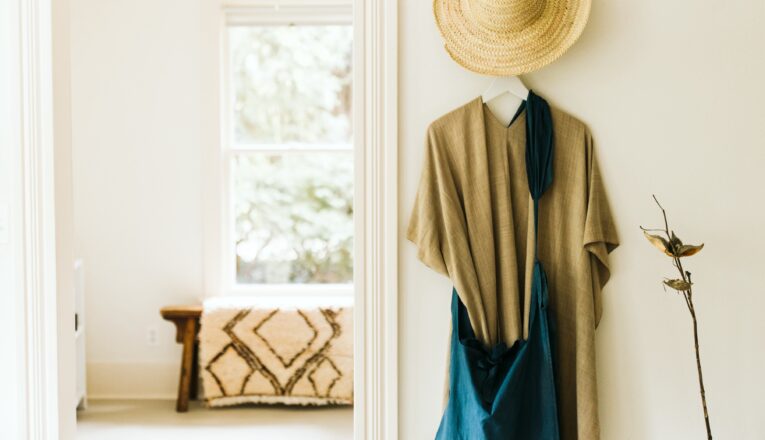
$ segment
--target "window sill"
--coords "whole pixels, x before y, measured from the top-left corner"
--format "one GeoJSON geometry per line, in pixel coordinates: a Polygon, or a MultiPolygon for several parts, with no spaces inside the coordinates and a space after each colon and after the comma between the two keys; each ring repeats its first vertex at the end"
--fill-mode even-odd
{"type": "Polygon", "coordinates": [[[269,297],[273,296],[280,297],[352,297],[354,293],[353,284],[269,284],[239,285],[233,286],[226,290],[222,296],[248,296],[269,297]]]}

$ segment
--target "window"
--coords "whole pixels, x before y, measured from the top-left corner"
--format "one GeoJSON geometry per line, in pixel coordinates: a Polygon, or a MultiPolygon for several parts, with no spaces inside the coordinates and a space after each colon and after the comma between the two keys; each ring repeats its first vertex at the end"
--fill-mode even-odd
{"type": "Polygon", "coordinates": [[[329,23],[272,22],[256,24],[233,21],[225,29],[224,60],[223,141],[226,212],[224,229],[227,287],[238,292],[307,292],[350,293],[353,280],[353,190],[354,185],[351,98],[352,74],[352,26],[341,21],[329,23]]]}

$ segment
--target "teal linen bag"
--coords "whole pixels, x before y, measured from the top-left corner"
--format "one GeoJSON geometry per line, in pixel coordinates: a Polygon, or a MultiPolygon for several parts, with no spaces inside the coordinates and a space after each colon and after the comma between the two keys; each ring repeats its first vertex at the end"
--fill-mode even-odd
{"type": "MultiPolygon", "coordinates": [[[[490,348],[485,347],[475,336],[466,309],[453,288],[451,310],[453,326],[451,345],[449,397],[435,440],[559,440],[559,430],[551,342],[550,319],[547,314],[548,290],[546,275],[541,262],[537,258],[536,244],[532,281],[528,339],[515,341],[511,348],[501,342],[490,348]]],[[[534,202],[533,214],[536,242],[540,239],[537,232],[539,199],[552,182],[553,138],[551,114],[548,103],[531,91],[519,112],[526,108],[526,168],[530,193],[534,202]]]]}

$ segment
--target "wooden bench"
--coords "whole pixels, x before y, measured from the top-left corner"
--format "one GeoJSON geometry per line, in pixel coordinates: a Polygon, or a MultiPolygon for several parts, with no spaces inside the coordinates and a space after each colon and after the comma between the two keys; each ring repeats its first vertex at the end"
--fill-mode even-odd
{"type": "Polygon", "coordinates": [[[176,412],[187,412],[190,398],[197,398],[198,368],[198,342],[197,337],[199,330],[199,323],[202,311],[202,305],[175,306],[163,307],[160,311],[161,316],[165,319],[174,323],[176,327],[176,342],[183,344],[179,385],[176,406],[176,412]]]}

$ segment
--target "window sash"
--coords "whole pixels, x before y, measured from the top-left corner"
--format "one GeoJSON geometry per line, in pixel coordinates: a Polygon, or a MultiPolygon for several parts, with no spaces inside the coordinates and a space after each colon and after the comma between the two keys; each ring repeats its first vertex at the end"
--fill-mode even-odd
{"type": "MultiPolygon", "coordinates": [[[[284,284],[276,283],[237,283],[237,277],[236,259],[237,253],[235,235],[235,195],[233,190],[235,176],[231,169],[237,157],[255,154],[287,154],[304,152],[299,150],[276,150],[276,151],[260,149],[256,150],[248,149],[242,151],[232,149],[225,153],[225,204],[223,218],[224,222],[223,229],[224,250],[223,295],[254,295],[261,296],[276,295],[303,296],[307,295],[340,296],[353,295],[353,283],[288,283],[284,284]]],[[[334,149],[329,152],[353,155],[353,149],[334,149]]],[[[308,153],[320,152],[312,148],[308,153]]]]}
{"type": "MultiPolygon", "coordinates": [[[[261,26],[274,25],[278,26],[291,25],[352,25],[351,11],[349,9],[344,20],[322,23],[316,23],[299,19],[293,15],[291,20],[267,23],[256,21],[241,24],[224,26],[222,38],[221,76],[222,80],[221,92],[222,100],[220,121],[222,130],[221,135],[221,146],[224,151],[231,149],[239,150],[272,148],[276,145],[299,148],[308,148],[312,146],[319,148],[346,148],[352,150],[354,142],[352,138],[345,142],[330,143],[322,142],[249,143],[237,141],[234,131],[234,124],[236,112],[233,96],[234,87],[230,68],[232,63],[228,29],[235,26],[261,26]]],[[[321,10],[327,6],[312,5],[309,9],[315,12],[321,10]]],[[[267,18],[269,14],[267,12],[262,18],[267,18]]]]}
{"type": "Polygon", "coordinates": [[[224,232],[223,236],[225,249],[223,256],[225,260],[224,281],[224,294],[239,295],[245,294],[262,295],[269,295],[277,292],[286,295],[296,296],[317,294],[322,295],[353,295],[353,283],[237,283],[236,259],[237,253],[235,235],[236,226],[235,211],[235,194],[233,190],[235,176],[231,169],[237,157],[258,154],[284,154],[317,153],[327,152],[346,155],[352,155],[354,150],[347,148],[335,148],[324,152],[311,147],[307,150],[294,149],[287,150],[272,147],[268,149],[247,149],[241,150],[231,149],[225,153],[226,179],[224,223],[224,232]]]}

